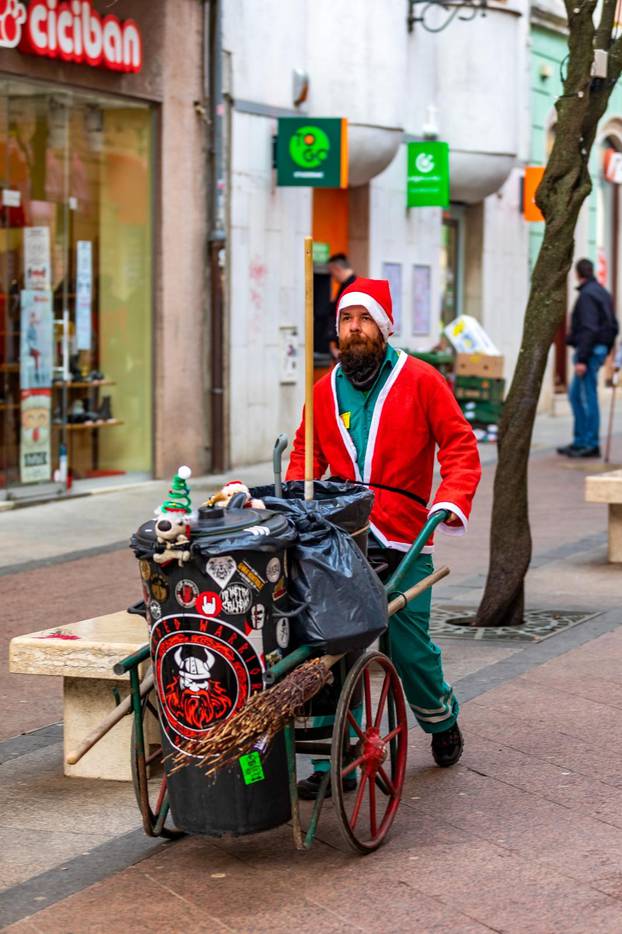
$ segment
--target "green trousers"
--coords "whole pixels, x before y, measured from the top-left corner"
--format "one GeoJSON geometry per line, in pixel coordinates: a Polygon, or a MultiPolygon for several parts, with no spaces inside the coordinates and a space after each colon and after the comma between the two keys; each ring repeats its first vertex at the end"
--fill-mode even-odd
{"type": "MultiPolygon", "coordinates": [[[[428,589],[389,619],[390,654],[400,676],[407,700],[419,724],[426,733],[436,733],[450,729],[456,722],[459,711],[459,705],[451,687],[444,679],[440,648],[430,639],[429,631],[432,591],[428,589]]],[[[432,555],[420,555],[407,579],[401,585],[404,591],[413,586],[433,572],[432,555]]]]}
{"type": "MultiPolygon", "coordinates": [[[[440,648],[430,639],[429,631],[432,591],[428,589],[389,619],[389,632],[390,654],[399,674],[407,700],[421,728],[427,733],[432,734],[450,729],[458,719],[459,705],[451,687],[444,679],[440,648]]],[[[432,573],[434,569],[431,555],[420,555],[407,578],[401,585],[404,592],[432,573]]],[[[328,759],[316,759],[312,761],[315,770],[322,771],[331,767],[328,759]]],[[[311,718],[314,726],[329,726],[334,718],[326,717],[311,718]]],[[[362,707],[354,711],[357,720],[361,723],[362,707]]]]}

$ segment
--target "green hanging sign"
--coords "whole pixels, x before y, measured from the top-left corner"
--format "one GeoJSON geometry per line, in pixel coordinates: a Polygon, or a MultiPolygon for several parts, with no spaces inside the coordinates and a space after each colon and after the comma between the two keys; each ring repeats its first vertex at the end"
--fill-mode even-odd
{"type": "Polygon", "coordinates": [[[407,159],[407,207],[437,206],[442,207],[449,207],[449,189],[450,185],[449,166],[449,146],[446,142],[432,141],[408,142],[407,159]]]}
{"type": "Polygon", "coordinates": [[[328,262],[330,255],[330,247],[329,243],[317,241],[313,241],[312,248],[312,252],[314,264],[325,264],[328,262]]]}
{"type": "Polygon", "coordinates": [[[286,186],[338,188],[346,188],[348,183],[347,120],[339,118],[284,117],[278,119],[278,130],[276,148],[277,186],[286,186]]]}

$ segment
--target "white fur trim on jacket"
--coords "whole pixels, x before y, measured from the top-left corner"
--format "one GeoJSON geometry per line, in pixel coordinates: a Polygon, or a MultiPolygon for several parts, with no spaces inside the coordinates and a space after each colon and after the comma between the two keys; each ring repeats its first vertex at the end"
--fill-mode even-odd
{"type": "Polygon", "coordinates": [[[465,533],[468,527],[468,521],[461,509],[455,504],[448,502],[440,502],[433,505],[429,510],[428,517],[432,516],[436,512],[443,510],[449,511],[459,518],[462,524],[461,526],[449,525],[443,521],[439,526],[442,531],[448,534],[455,535],[461,535],[465,533]]]}

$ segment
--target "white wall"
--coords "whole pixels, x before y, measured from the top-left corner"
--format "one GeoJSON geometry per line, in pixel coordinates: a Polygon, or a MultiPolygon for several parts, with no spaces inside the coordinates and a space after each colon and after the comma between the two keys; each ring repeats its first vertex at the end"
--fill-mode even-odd
{"type": "Polygon", "coordinates": [[[423,350],[429,349],[438,341],[440,300],[439,257],[441,210],[436,208],[407,209],[404,185],[406,174],[406,146],[402,144],[392,164],[370,184],[370,276],[374,278],[382,277],[382,262],[400,263],[402,267],[401,332],[391,341],[395,346],[423,350]],[[413,268],[414,263],[431,266],[430,332],[426,335],[412,336],[413,311],[413,268]]]}
{"type": "Polygon", "coordinates": [[[520,169],[516,169],[499,192],[485,200],[484,213],[483,275],[482,325],[506,359],[505,368],[506,378],[513,372],[518,354],[529,287],[528,268],[528,230],[520,209],[520,169]]]}
{"type": "Polygon", "coordinates": [[[235,113],[233,117],[232,143],[231,222],[228,263],[229,275],[230,361],[230,458],[233,465],[269,460],[276,435],[284,430],[291,439],[300,416],[303,393],[302,361],[299,381],[294,385],[280,384],[280,325],[293,324],[299,327],[302,353],[304,306],[303,238],[311,232],[311,191],[303,188],[277,188],[273,186],[271,163],[271,137],[276,123],[268,118],[235,113]]]}
{"type": "MultiPolygon", "coordinates": [[[[319,116],[346,116],[350,122],[380,127],[402,127],[407,134],[421,135],[429,105],[438,107],[440,136],[461,149],[510,154],[509,166],[526,151],[524,110],[527,74],[521,43],[526,43],[526,17],[512,16],[508,9],[524,14],[527,0],[511,0],[485,18],[453,23],[443,34],[431,35],[417,26],[411,35],[406,28],[407,4],[398,0],[326,0],[278,2],[274,0],[227,0],[224,6],[223,42],[231,66],[232,123],[229,206],[231,221],[227,266],[229,289],[231,463],[240,464],[268,459],[277,432],[286,431],[291,437],[299,418],[303,392],[303,362],[296,385],[281,385],[279,378],[281,359],[279,325],[298,324],[302,355],[303,295],[302,239],[311,229],[311,191],[303,188],[274,189],[270,146],[277,122],[269,117],[235,112],[235,101],[251,101],[267,107],[292,108],[292,74],[295,67],[310,74],[310,96],[300,111],[319,116]]],[[[401,144],[392,163],[370,182],[369,275],[381,276],[383,262],[402,263],[402,332],[395,345],[427,350],[437,342],[439,326],[440,209],[405,209],[406,147],[401,144]],[[430,334],[412,336],[412,265],[432,266],[430,334]]],[[[526,233],[517,208],[518,180],[512,177],[501,193],[487,200],[484,215],[482,309],[484,324],[512,362],[515,358],[526,294],[526,233]]]]}

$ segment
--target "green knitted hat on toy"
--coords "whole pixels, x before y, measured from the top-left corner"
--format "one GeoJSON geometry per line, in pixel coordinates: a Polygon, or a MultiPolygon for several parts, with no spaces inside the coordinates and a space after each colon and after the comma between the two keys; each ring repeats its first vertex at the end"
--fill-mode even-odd
{"type": "Polygon", "coordinates": [[[180,466],[173,478],[168,493],[160,508],[160,512],[183,512],[189,514],[192,510],[190,495],[190,490],[187,481],[192,475],[191,469],[187,466],[180,466]]]}

